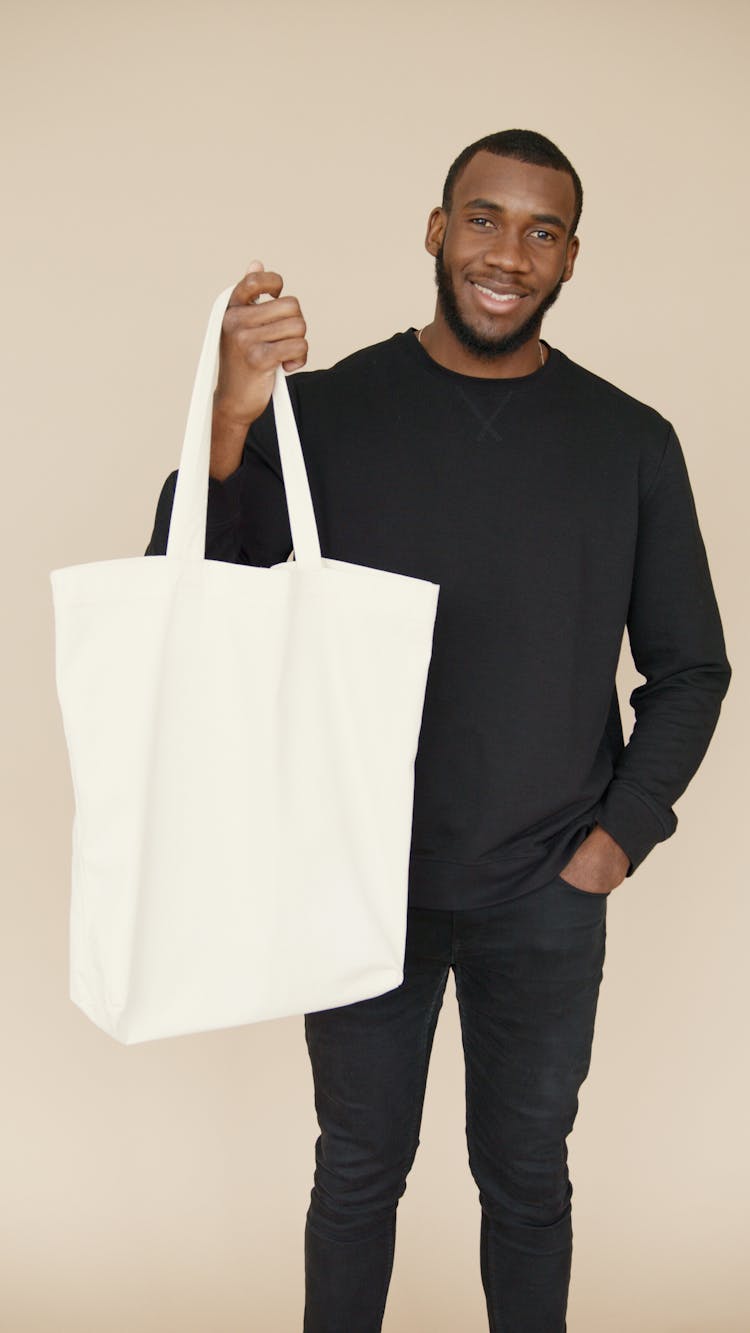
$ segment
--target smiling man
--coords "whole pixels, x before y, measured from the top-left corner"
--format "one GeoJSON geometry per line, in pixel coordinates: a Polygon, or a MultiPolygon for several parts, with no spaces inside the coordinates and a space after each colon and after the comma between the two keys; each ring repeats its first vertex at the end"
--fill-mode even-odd
{"type": "Polygon", "coordinates": [[[435,258],[438,298],[435,319],[421,342],[436,360],[466,374],[506,378],[533,372],[544,360],[538,337],[544,315],[557,299],[563,283],[571,278],[579,245],[575,232],[582,203],[571,176],[557,169],[531,164],[479,149],[462,168],[454,166],[446,182],[442,207],[430,213],[426,245],[435,258]]]}
{"type": "MultiPolygon", "coordinates": [[[[610,896],[678,826],[673,807],[703,761],[732,674],[684,457],[675,429],[663,416],[540,339],[542,320],[574,272],[583,195],[573,165],[549,139],[533,131],[509,130],[472,143],[452,164],[426,232],[438,292],[433,320],[351,354],[327,370],[306,371],[306,324],[296,298],[282,295],[282,277],[256,263],[235,287],[225,319],[214,408],[206,556],[265,567],[287,560],[292,546],[270,396],[278,365],[288,371],[324,556],[435,581],[440,591],[415,774],[406,949],[403,984],[373,999],[304,1016],[320,1132],[305,1232],[305,1333],[377,1333],[382,1323],[394,1256],[397,1207],[417,1150],[430,1053],[448,976],[454,972],[465,1062],[467,1153],[481,1204],[480,1264],[491,1333],[564,1333],[572,1257],[572,1210],[566,1146],[590,1062],[610,896]],[[627,745],[624,740],[615,679],[624,632],[644,683],[629,696],[637,718],[627,745]]],[[[164,481],[148,554],[165,554],[176,477],[164,481]]]]}

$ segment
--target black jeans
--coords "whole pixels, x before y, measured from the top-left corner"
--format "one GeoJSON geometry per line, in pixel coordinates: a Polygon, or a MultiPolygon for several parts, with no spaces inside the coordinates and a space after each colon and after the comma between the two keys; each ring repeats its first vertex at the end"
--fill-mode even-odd
{"type": "Polygon", "coordinates": [[[481,1206],[480,1265],[491,1333],[564,1333],[572,1257],[571,1187],[566,1140],[578,1111],[578,1091],[589,1071],[597,1002],[604,961],[608,896],[578,889],[559,877],[509,902],[476,910],[409,909],[403,983],[378,997],[305,1015],[305,1034],[313,1071],[316,1113],[321,1132],[315,1144],[315,1173],[305,1230],[305,1304],[303,1333],[377,1333],[381,1330],[394,1256],[397,1207],[417,1151],[431,1047],[449,972],[454,971],[464,1053],[468,1158],[481,1206]]]}

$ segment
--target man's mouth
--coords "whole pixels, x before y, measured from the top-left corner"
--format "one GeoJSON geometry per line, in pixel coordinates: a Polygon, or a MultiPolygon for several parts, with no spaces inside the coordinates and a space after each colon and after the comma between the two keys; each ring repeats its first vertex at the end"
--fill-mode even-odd
{"type": "Polygon", "coordinates": [[[477,291],[494,306],[510,308],[529,294],[512,288],[498,290],[487,287],[474,280],[470,280],[477,291]]]}

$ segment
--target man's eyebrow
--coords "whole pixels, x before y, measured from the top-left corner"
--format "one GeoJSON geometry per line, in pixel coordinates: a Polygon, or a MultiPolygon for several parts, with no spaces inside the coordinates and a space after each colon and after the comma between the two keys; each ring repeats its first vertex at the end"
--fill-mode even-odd
{"type": "MultiPolygon", "coordinates": [[[[496,213],[502,213],[506,211],[503,206],[491,201],[480,198],[468,201],[462,208],[469,209],[480,208],[487,211],[492,211],[496,213]]],[[[558,226],[565,231],[567,230],[567,224],[557,215],[550,213],[536,213],[531,215],[534,221],[545,222],[549,224],[558,226]]]]}

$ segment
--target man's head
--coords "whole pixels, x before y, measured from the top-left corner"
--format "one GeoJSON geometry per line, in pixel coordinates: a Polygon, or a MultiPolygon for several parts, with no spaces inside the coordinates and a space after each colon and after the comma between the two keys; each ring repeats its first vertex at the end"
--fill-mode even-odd
{"type": "Polygon", "coordinates": [[[442,206],[430,214],[425,245],[435,259],[435,278],[438,294],[436,318],[470,356],[487,359],[514,352],[538,336],[544,314],[557,299],[563,283],[571,278],[579,244],[576,232],[582,209],[583,195],[580,179],[569,161],[551,141],[535,131],[511,130],[489,135],[464,149],[452,164],[444,184],[442,206]]]}

